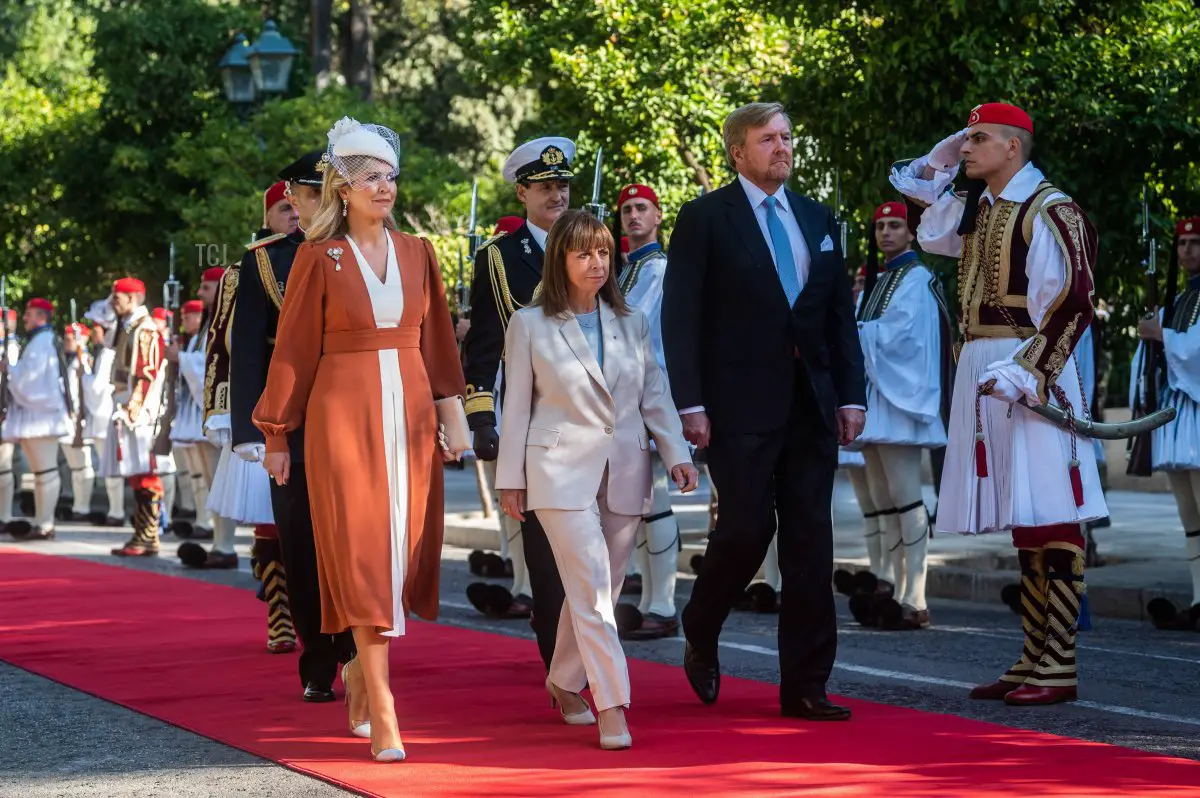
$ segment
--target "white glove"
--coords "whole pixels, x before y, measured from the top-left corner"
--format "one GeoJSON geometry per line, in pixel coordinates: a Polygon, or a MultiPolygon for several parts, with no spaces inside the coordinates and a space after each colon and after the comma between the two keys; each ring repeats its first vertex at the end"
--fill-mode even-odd
{"type": "Polygon", "coordinates": [[[265,458],[265,444],[255,442],[240,444],[234,447],[234,452],[245,461],[253,463],[261,463],[265,458]]]}
{"type": "Polygon", "coordinates": [[[961,151],[967,135],[967,127],[940,141],[930,152],[926,160],[928,165],[937,171],[948,172],[958,165],[962,159],[961,151]]]}
{"type": "Polygon", "coordinates": [[[231,442],[231,431],[225,428],[215,429],[206,426],[205,431],[206,438],[215,446],[222,449],[231,442]]]}
{"type": "MultiPolygon", "coordinates": [[[[1002,370],[996,369],[989,369],[979,379],[979,386],[983,386],[990,381],[995,381],[990,391],[986,395],[1014,405],[1026,396],[1021,387],[1002,370]]],[[[1036,399],[1032,400],[1036,404],[1036,399]]]]}

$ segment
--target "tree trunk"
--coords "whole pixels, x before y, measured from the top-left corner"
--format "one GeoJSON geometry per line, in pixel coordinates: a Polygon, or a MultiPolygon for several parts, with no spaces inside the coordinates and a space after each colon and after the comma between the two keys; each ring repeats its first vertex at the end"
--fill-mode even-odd
{"type": "Polygon", "coordinates": [[[697,182],[701,185],[706,193],[712,191],[712,183],[710,175],[704,165],[698,160],[693,152],[685,146],[681,148],[681,154],[686,165],[694,171],[697,182]]]}
{"type": "Polygon", "coordinates": [[[346,45],[343,63],[344,74],[347,85],[358,89],[363,100],[371,100],[373,91],[373,67],[374,57],[370,0],[350,0],[346,32],[346,45]]]}
{"type": "Polygon", "coordinates": [[[310,9],[310,53],[315,79],[315,84],[318,91],[327,88],[331,80],[332,60],[332,0],[311,0],[310,9]]]}

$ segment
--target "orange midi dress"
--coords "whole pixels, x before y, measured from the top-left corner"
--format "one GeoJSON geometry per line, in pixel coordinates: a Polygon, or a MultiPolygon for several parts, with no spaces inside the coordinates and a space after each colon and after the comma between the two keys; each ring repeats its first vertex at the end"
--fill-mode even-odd
{"type": "Polygon", "coordinates": [[[382,282],[368,266],[349,237],[302,244],[292,265],[266,385],[252,418],[265,435],[267,452],[288,452],[287,433],[305,427],[305,458],[321,592],[322,632],[335,633],[354,626],[374,627],[389,637],[402,635],[408,611],[430,620],[437,617],[440,561],[443,532],[443,461],[438,441],[434,400],[466,392],[457,346],[436,257],[428,240],[391,231],[386,275],[382,282]]]}

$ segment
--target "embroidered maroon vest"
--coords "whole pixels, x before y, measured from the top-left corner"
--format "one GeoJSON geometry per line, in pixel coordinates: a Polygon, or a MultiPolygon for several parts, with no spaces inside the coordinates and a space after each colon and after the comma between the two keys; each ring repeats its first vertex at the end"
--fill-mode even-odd
{"type": "Polygon", "coordinates": [[[1049,196],[1060,191],[1044,180],[1029,199],[1022,203],[999,199],[990,204],[982,202],[979,208],[975,231],[964,236],[958,274],[958,286],[960,306],[960,330],[968,341],[978,338],[1031,338],[1037,331],[1031,320],[1027,307],[1028,278],[1026,272],[1026,261],[1032,236],[1033,222],[1049,196]]]}

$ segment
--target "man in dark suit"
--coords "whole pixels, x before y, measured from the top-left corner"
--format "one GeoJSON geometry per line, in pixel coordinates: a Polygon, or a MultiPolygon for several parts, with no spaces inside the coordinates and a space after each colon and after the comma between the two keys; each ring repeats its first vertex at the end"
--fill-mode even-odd
{"type": "MultiPolygon", "coordinates": [[[[463,369],[467,384],[466,411],[473,438],[473,450],[479,459],[492,464],[498,455],[497,406],[502,410],[502,379],[498,380],[508,321],[515,311],[530,304],[540,288],[545,246],[550,228],[568,207],[575,147],[571,140],[560,137],[543,137],[522,144],[507,157],[502,176],[515,186],[516,198],[525,206],[526,218],[513,233],[502,233],[479,248],[476,255],[471,293],[471,324],[463,344],[463,369]]],[[[527,513],[519,533],[509,537],[514,569],[514,595],[498,587],[479,583],[468,586],[468,598],[477,609],[493,617],[530,617],[545,666],[550,667],[564,594],[555,559],[544,531],[534,513],[527,513]],[[532,596],[522,595],[526,584],[532,596]],[[521,561],[528,567],[527,578],[521,561]]],[[[494,466],[489,479],[496,481],[494,466]]]]}
{"type": "Polygon", "coordinates": [[[689,442],[706,449],[711,475],[721,499],[721,511],[683,619],[686,641],[684,663],[690,684],[704,703],[716,702],[719,691],[718,641],[723,623],[759,567],[777,529],[782,584],[779,636],[782,714],[816,720],[846,720],[851,712],[828,701],[824,690],[836,655],[836,616],[830,583],[833,557],[831,505],[838,446],[859,436],[865,420],[865,380],[850,288],[832,210],[784,188],[793,163],[790,121],[780,104],[755,103],[735,110],[723,125],[726,153],[739,178],[681,208],[672,237],[663,298],[663,340],[672,392],[689,442]]]}

